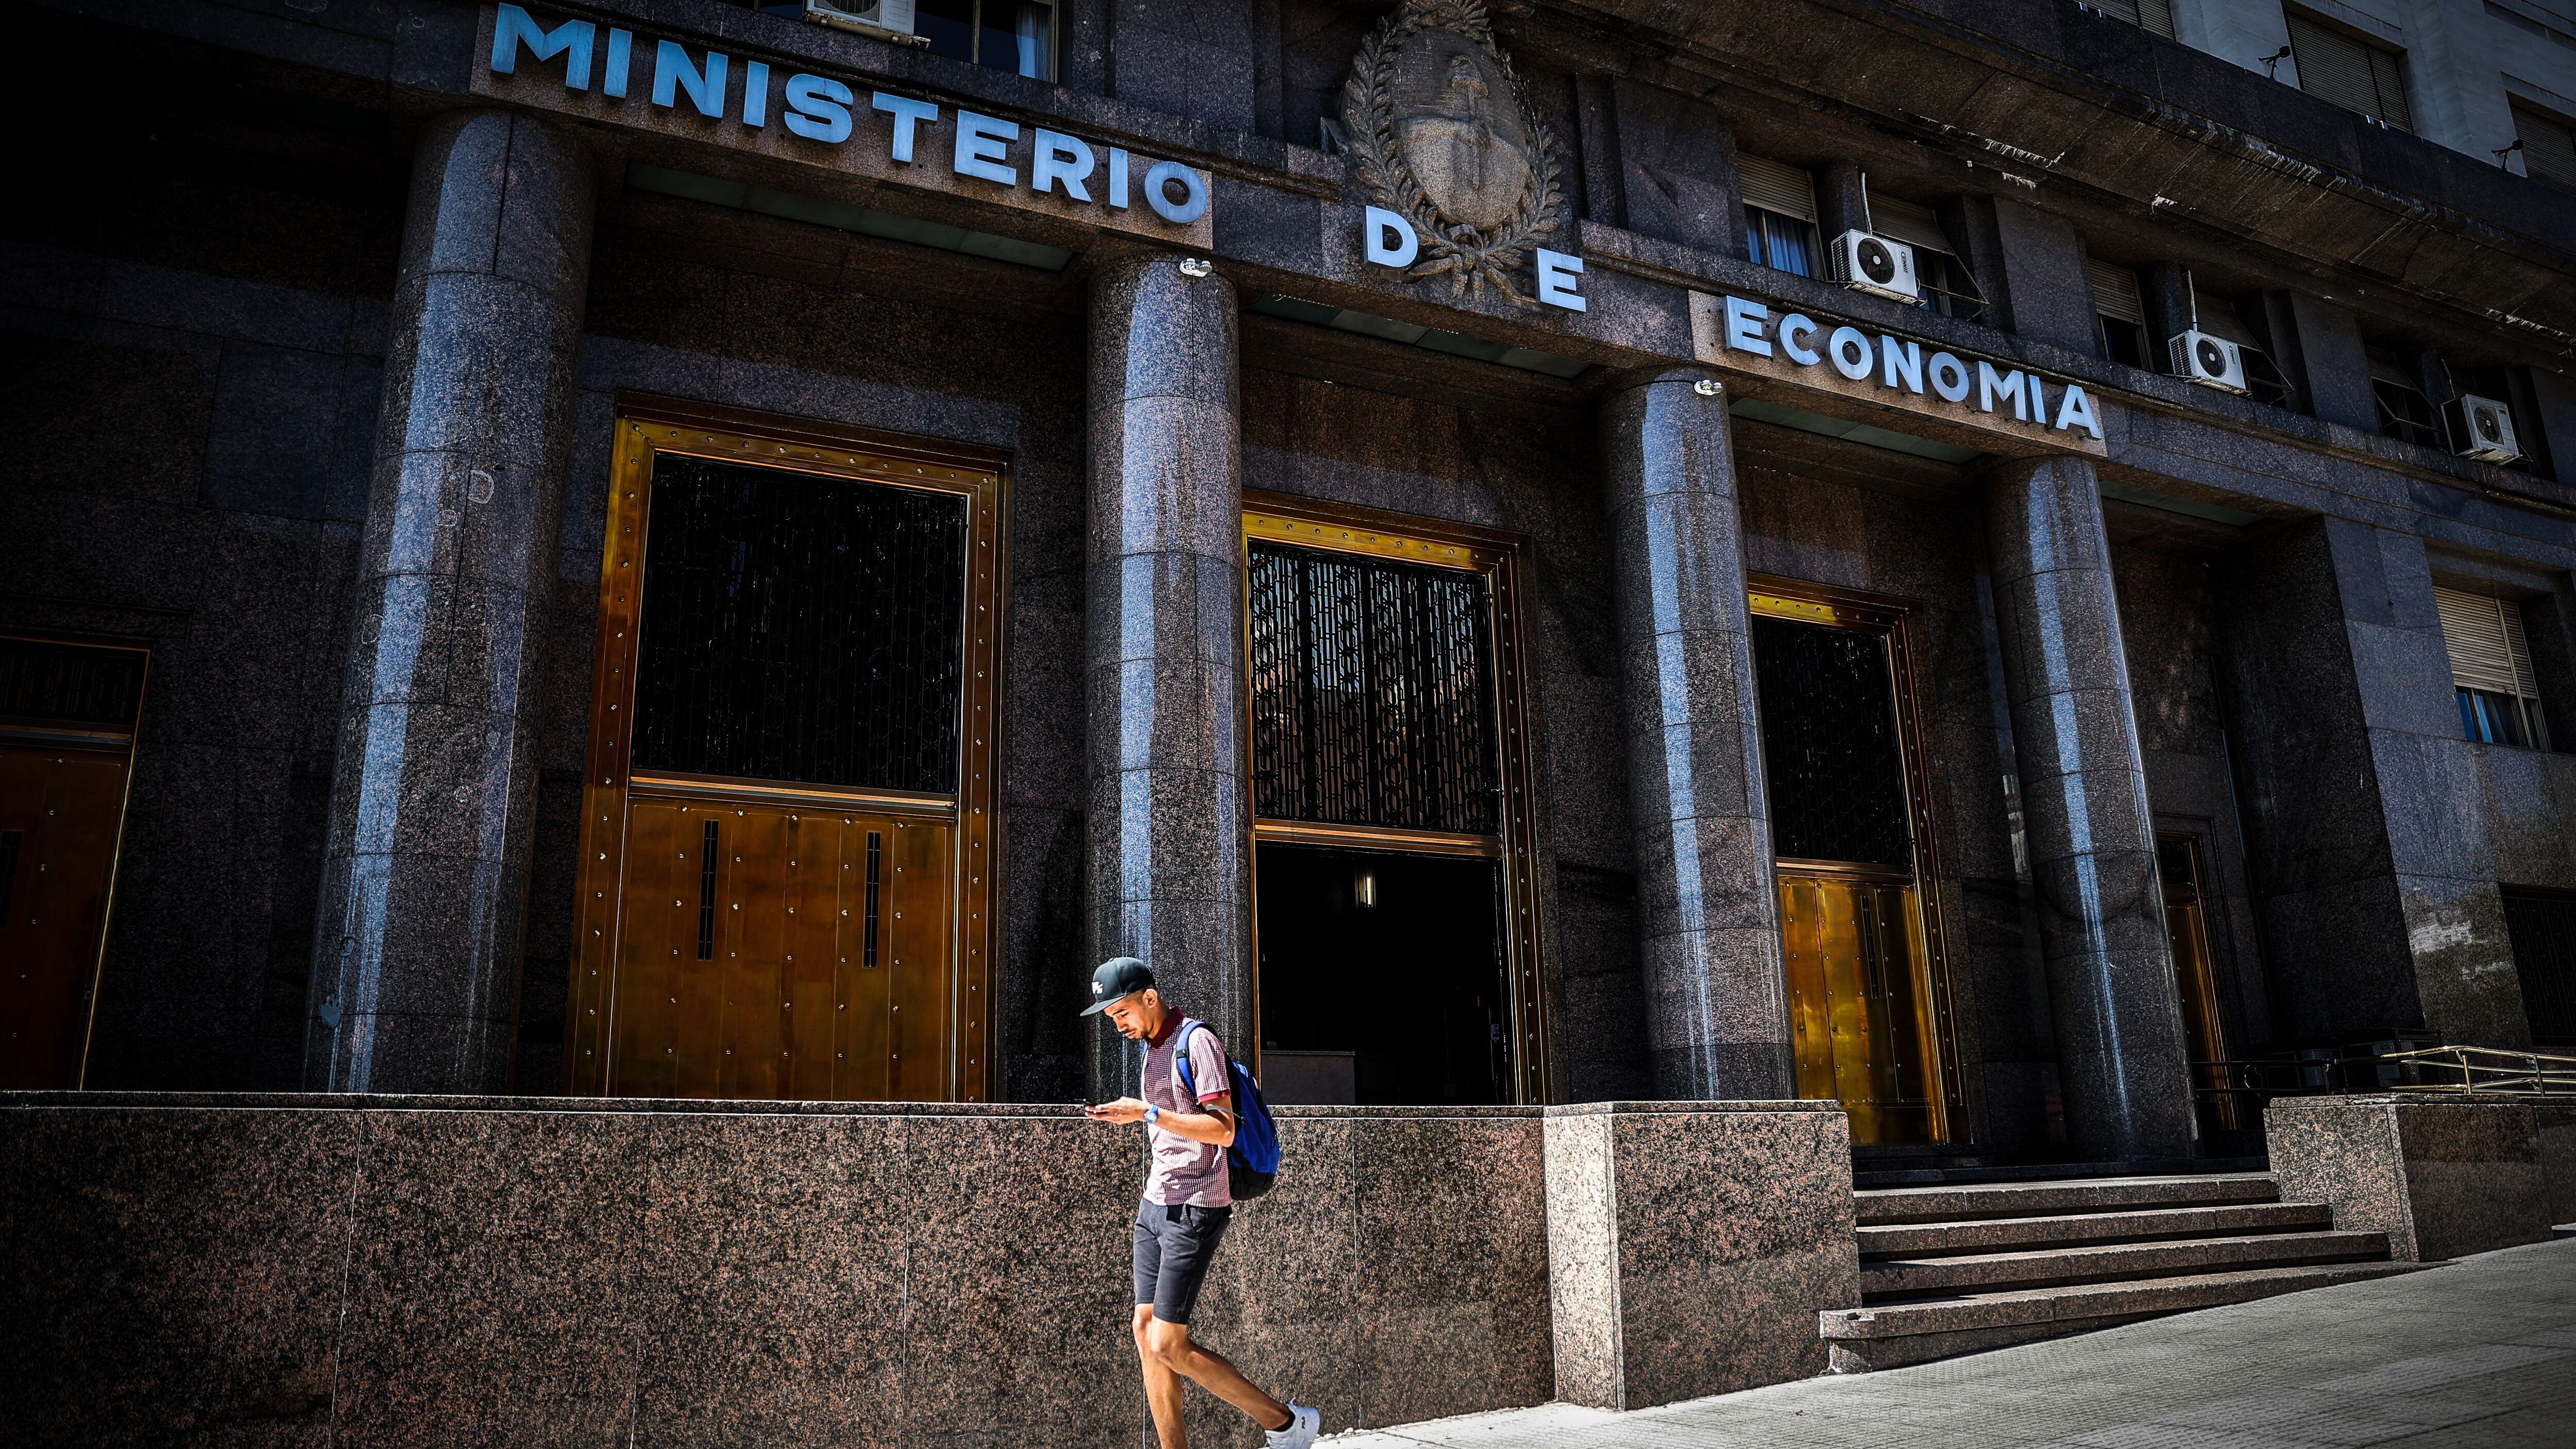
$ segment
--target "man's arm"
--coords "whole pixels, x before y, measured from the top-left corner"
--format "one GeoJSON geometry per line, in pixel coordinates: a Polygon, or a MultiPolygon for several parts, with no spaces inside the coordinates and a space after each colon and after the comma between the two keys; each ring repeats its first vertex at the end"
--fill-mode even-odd
{"type": "MultiPolygon", "coordinates": [[[[1188,1140],[1229,1148],[1237,1133],[1228,1092],[1202,1103],[1202,1110],[1197,1112],[1164,1111],[1159,1114],[1156,1125],[1188,1140]]],[[[1139,1099],[1128,1097],[1086,1109],[1087,1114],[1096,1120],[1133,1124],[1144,1120],[1146,1104],[1139,1099]]]]}

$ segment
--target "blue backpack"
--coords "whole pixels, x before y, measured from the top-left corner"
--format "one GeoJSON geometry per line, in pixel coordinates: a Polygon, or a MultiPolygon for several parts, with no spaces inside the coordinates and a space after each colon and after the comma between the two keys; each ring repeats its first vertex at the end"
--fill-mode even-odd
{"type": "MultiPolygon", "coordinates": [[[[1236,1126],[1234,1141],[1228,1150],[1229,1192],[1234,1201],[1245,1201],[1264,1194],[1275,1184],[1281,1156],[1278,1132],[1268,1104],[1253,1073],[1228,1055],[1228,1067],[1236,1126]]],[[[1173,1060],[1193,1103],[1199,1098],[1187,1046],[1191,1032],[1205,1028],[1205,1022],[1184,1018],[1173,1060]]]]}

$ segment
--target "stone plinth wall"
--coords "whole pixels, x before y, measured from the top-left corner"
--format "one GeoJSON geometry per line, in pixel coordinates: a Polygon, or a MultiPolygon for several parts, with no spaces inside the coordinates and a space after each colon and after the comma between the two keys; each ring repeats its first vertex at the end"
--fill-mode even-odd
{"type": "MultiPolygon", "coordinates": [[[[1137,1445],[1143,1416],[1130,1338],[1129,1229],[1143,1165],[1137,1132],[1091,1125],[1067,1107],[872,1107],[388,1097],[125,1097],[0,1098],[0,1273],[0,1441],[25,1445],[207,1443],[674,1444],[1137,1445]]],[[[1330,1408],[1334,1428],[1545,1402],[1552,1392],[1541,1115],[1536,1109],[1300,1109],[1282,1112],[1286,1170],[1276,1191],[1240,1211],[1202,1303],[1197,1330],[1260,1379],[1330,1408]]],[[[1193,1393],[1194,1443],[1256,1444],[1239,1416],[1193,1393]]]]}
{"type": "Polygon", "coordinates": [[[2330,1203],[2337,1229],[2386,1232],[2394,1260],[2433,1261],[2548,1239],[2552,1222],[2565,1221],[2576,1202],[2576,1108],[2497,1097],[2454,1097],[2429,1093],[2279,1099],[2267,1107],[2265,1119],[2271,1166],[2285,1200],[2330,1203]]]}

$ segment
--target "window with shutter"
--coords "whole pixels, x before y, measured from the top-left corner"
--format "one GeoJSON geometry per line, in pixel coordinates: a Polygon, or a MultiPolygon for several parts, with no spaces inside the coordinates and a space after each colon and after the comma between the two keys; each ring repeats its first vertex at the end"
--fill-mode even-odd
{"type": "Polygon", "coordinates": [[[2479,742],[2548,749],[2519,605],[2507,599],[2436,586],[2436,601],[2466,738],[2479,742]]]}
{"type": "Polygon", "coordinates": [[[1941,314],[1975,321],[1985,313],[1982,295],[1931,208],[1897,198],[1872,195],[1870,199],[1870,225],[1874,232],[1908,244],[1916,252],[1917,276],[1922,288],[1921,306],[1941,314]]]}
{"type": "Polygon", "coordinates": [[[2150,354],[2142,292],[2136,272],[2129,267],[2088,259],[2087,266],[2094,294],[2101,354],[2107,359],[2132,366],[2147,367],[2150,354]]]}
{"type": "Polygon", "coordinates": [[[1761,157],[1739,154],[1738,168],[1746,214],[1749,259],[1758,264],[1804,276],[1817,276],[1819,252],[1815,225],[1817,214],[1812,178],[1805,170],[1761,157]]]}
{"type": "Polygon", "coordinates": [[[2403,130],[2412,131],[2411,111],[2406,100],[2400,54],[2363,41],[2295,12],[2286,17],[2300,89],[2403,130]]]}
{"type": "Polygon", "coordinates": [[[2089,0],[2097,10],[2166,38],[2176,38],[2171,0],[2089,0]]]}
{"type": "Polygon", "coordinates": [[[2576,126],[2516,102],[2512,107],[2517,139],[2521,140],[2524,172],[2530,178],[2564,190],[2576,191],[2576,126]]]}

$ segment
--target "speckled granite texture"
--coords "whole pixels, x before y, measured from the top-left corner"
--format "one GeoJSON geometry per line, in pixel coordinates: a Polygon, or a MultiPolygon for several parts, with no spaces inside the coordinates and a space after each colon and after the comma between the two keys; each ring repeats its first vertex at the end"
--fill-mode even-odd
{"type": "Polygon", "coordinates": [[[2564,1145],[2557,1148],[2555,1203],[2545,1167],[2544,1132],[2565,1144],[2570,1110],[2494,1098],[2467,1102],[2430,1096],[2376,1095],[2278,1100],[2265,1111],[2272,1169],[2285,1201],[2327,1202],[2333,1209],[2337,1229],[2385,1232],[2394,1261],[2436,1261],[2549,1238],[2554,1211],[2565,1212],[2569,1172],[2564,1145]]]}
{"type": "MultiPolygon", "coordinates": [[[[11,1247],[0,1291],[0,1441],[12,1444],[802,1444],[1123,1446],[1137,1445],[1143,1411],[1128,1335],[1128,1224],[1142,1172],[1136,1137],[1083,1122],[1071,1107],[889,1107],[464,1098],[0,1096],[0,1234],[11,1247]]],[[[1281,1186],[1240,1213],[1203,1300],[1197,1331],[1261,1381],[1323,1406],[1331,1429],[1542,1403],[1553,1394],[1541,1115],[1537,1108],[1284,1110],[1281,1186]]],[[[1213,1399],[1191,1396],[1194,1443],[1250,1447],[1259,1435],[1213,1399]]]]}
{"type": "Polygon", "coordinates": [[[1825,1371],[1827,1354],[1816,1332],[1816,1310],[1859,1304],[1848,1121],[1834,1102],[1592,1103],[1547,1109],[1545,1146],[1558,1399],[1597,1407],[1632,1409],[1807,1377],[1825,1371]]]}

